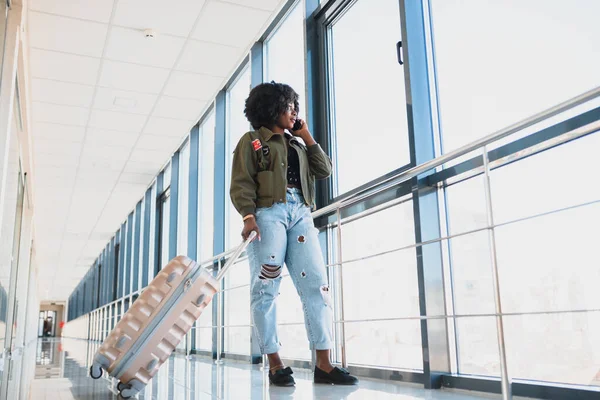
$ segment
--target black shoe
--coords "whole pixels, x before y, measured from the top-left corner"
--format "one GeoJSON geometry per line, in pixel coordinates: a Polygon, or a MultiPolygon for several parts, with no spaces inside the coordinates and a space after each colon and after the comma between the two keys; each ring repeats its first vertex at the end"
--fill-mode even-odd
{"type": "Polygon", "coordinates": [[[315,366],[314,379],[314,383],[332,384],[339,385],[354,385],[358,384],[358,379],[350,374],[348,371],[342,368],[336,367],[329,373],[322,370],[315,366]]]}
{"type": "Polygon", "coordinates": [[[287,368],[277,370],[274,372],[269,371],[269,379],[271,384],[277,386],[281,386],[288,387],[296,385],[294,379],[291,375],[294,373],[290,367],[285,367],[287,368]]]}

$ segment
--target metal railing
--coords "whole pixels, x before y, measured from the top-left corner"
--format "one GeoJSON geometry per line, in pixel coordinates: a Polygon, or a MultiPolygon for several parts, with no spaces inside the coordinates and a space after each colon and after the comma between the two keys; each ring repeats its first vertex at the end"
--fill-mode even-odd
{"type": "Polygon", "coordinates": [[[312,214],[314,218],[333,213],[337,210],[354,204],[366,198],[407,181],[429,171],[441,166],[462,156],[485,147],[493,143],[550,118],[570,110],[580,105],[600,97],[600,87],[598,87],[532,116],[498,131],[431,160],[387,178],[376,186],[351,195],[346,198],[337,201],[316,211],[312,214]]]}
{"type": "MultiPolygon", "coordinates": [[[[335,230],[335,262],[326,264],[328,268],[337,267],[392,253],[428,245],[479,232],[487,231],[490,248],[495,311],[491,313],[462,315],[456,314],[417,316],[352,320],[345,319],[344,308],[343,268],[339,268],[339,318],[332,321],[340,326],[341,363],[345,368],[348,364],[346,349],[345,324],[349,323],[382,321],[451,319],[471,317],[494,317],[496,321],[498,346],[500,358],[500,370],[503,398],[511,399],[511,387],[508,373],[505,348],[503,316],[596,312],[600,309],[574,310],[513,313],[503,313],[501,303],[496,248],[495,230],[499,227],[569,209],[600,203],[600,199],[598,200],[497,224],[494,219],[490,182],[490,161],[488,155],[488,146],[497,141],[600,97],[600,86],[551,108],[441,156],[392,176],[374,186],[337,201],[312,213],[314,218],[335,214],[335,222],[328,225],[327,229],[335,230]],[[411,180],[477,150],[482,151],[487,223],[484,227],[408,245],[353,259],[343,260],[342,247],[342,227],[344,223],[341,213],[343,209],[374,195],[411,180]]],[[[111,318],[116,323],[123,315],[126,302],[132,303],[133,297],[140,294],[145,288],[139,290],[103,306],[89,313],[93,332],[89,337],[95,340],[103,340],[108,334],[111,318]],[[114,305],[115,313],[111,312],[114,305]]],[[[252,327],[252,325],[224,325],[222,318],[224,303],[223,297],[225,292],[248,287],[248,284],[224,288],[221,282],[217,295],[217,326],[193,327],[186,339],[188,344],[187,349],[189,355],[189,341],[193,333],[198,329],[206,329],[217,328],[217,363],[221,363],[221,353],[223,349],[223,328],[234,327],[252,327]]],[[[200,266],[207,266],[210,271],[216,267],[220,270],[223,261],[233,254],[234,248],[201,262],[200,266]]],[[[600,120],[579,130],[578,135],[585,135],[600,129],[600,120]]],[[[360,218],[382,210],[367,210],[360,218]]],[[[278,325],[302,325],[299,322],[278,325]]]]}
{"type": "MultiPolygon", "coordinates": [[[[600,96],[600,86],[537,114],[436,158],[390,177],[381,182],[376,186],[367,189],[335,202],[313,213],[314,218],[336,213],[337,258],[339,266],[348,261],[342,261],[342,225],[341,210],[360,201],[408,181],[457,159],[462,156],[477,150],[482,150],[484,165],[486,209],[487,226],[481,230],[488,230],[491,257],[495,313],[491,315],[496,319],[499,352],[500,358],[500,374],[503,399],[507,400],[512,398],[510,381],[508,373],[502,310],[495,235],[495,229],[490,181],[490,168],[487,147],[493,143],[550,118],[568,111],[600,96]]],[[[341,268],[339,285],[341,308],[341,319],[335,322],[341,324],[341,354],[342,366],[347,367],[345,326],[344,311],[343,268],[341,268]]],[[[596,124],[581,131],[582,135],[598,130],[600,126],[596,124]]],[[[438,238],[427,242],[417,243],[414,247],[440,242],[443,238],[438,238]]],[[[454,314],[435,317],[441,319],[455,318],[454,314]]],[[[420,316],[419,319],[431,319],[431,316],[420,316]]]]}

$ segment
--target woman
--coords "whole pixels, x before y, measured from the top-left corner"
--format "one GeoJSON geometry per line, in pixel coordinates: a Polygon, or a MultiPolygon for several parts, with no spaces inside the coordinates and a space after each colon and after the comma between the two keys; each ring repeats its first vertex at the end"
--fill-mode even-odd
{"type": "Polygon", "coordinates": [[[303,304],[306,329],[311,349],[317,350],[314,383],[342,384],[351,385],[359,381],[343,369],[335,367],[330,363],[330,350],[332,346],[332,316],[326,272],[316,230],[311,215],[315,195],[314,180],[327,178],[331,173],[331,161],[312,137],[305,122],[298,119],[298,94],[288,85],[272,82],[259,85],[252,90],[246,102],[245,114],[255,131],[246,133],[240,140],[234,152],[230,193],[234,205],[244,220],[242,236],[245,240],[252,231],[256,231],[258,240],[254,240],[248,247],[251,275],[251,307],[256,334],[262,354],[267,354],[270,366],[269,377],[271,384],[290,387],[295,384],[290,367],[285,368],[278,354],[280,346],[277,334],[276,305],[284,262],[303,304]]]}

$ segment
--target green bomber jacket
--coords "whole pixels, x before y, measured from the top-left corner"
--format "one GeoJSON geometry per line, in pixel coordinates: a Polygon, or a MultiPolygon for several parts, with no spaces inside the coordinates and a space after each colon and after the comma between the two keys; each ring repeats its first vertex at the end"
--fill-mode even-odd
{"type": "MultiPolygon", "coordinates": [[[[283,135],[274,133],[262,126],[259,130],[245,133],[239,141],[234,151],[231,174],[230,196],[233,204],[241,216],[255,214],[256,208],[269,207],[278,202],[286,202],[287,174],[287,149],[284,140],[289,140],[283,135]]],[[[300,164],[301,187],[305,201],[308,206],[313,207],[315,199],[315,180],[330,177],[332,170],[332,162],[318,143],[307,147],[293,136],[288,143],[295,148],[298,153],[300,164]]]]}

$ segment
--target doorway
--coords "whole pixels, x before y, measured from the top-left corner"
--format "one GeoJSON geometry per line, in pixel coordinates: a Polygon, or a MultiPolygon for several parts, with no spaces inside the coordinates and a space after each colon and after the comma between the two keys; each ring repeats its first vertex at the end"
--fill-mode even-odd
{"type": "Polygon", "coordinates": [[[55,337],[56,333],[56,311],[46,310],[48,311],[40,311],[39,315],[38,330],[38,337],[55,337]]]}

